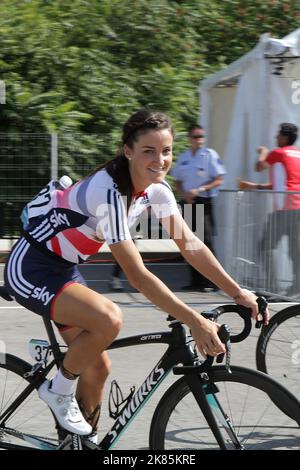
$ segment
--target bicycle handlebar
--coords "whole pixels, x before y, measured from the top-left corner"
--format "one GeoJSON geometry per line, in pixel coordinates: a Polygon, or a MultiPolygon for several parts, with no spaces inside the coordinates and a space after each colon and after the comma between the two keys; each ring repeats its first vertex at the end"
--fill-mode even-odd
{"type": "MultiPolygon", "coordinates": [[[[252,309],[236,304],[232,305],[223,305],[209,311],[203,311],[202,315],[206,318],[216,321],[221,314],[231,312],[236,312],[244,321],[244,327],[242,331],[236,335],[232,335],[227,325],[223,323],[220,327],[218,333],[219,338],[226,347],[226,368],[230,374],[230,357],[231,353],[230,344],[244,340],[250,334],[252,326],[251,317],[252,309]]],[[[207,356],[206,360],[202,364],[191,366],[185,366],[175,367],[173,371],[175,375],[184,374],[192,374],[206,372],[212,365],[215,358],[212,356],[207,356]]],[[[259,329],[263,323],[267,306],[268,304],[264,297],[258,297],[257,300],[259,312],[262,318],[261,320],[257,320],[255,325],[259,329]]],[[[224,360],[225,353],[216,356],[216,362],[220,363],[224,360]]]]}
{"type": "Polygon", "coordinates": [[[225,313],[236,313],[244,320],[243,329],[239,333],[234,335],[230,333],[230,341],[233,343],[241,342],[242,341],[249,336],[252,328],[251,317],[251,309],[235,304],[230,304],[226,305],[223,305],[219,307],[209,311],[203,311],[202,314],[204,317],[213,321],[217,321],[220,316],[225,313]]]}
{"type": "MultiPolygon", "coordinates": [[[[213,309],[200,312],[202,316],[213,321],[217,321],[220,316],[225,313],[236,313],[242,318],[244,322],[244,326],[242,330],[237,334],[230,334],[230,339],[231,343],[235,343],[243,341],[244,339],[248,337],[251,331],[252,327],[251,313],[252,313],[251,309],[241,305],[233,304],[225,304],[213,309]]],[[[268,304],[264,297],[260,296],[257,300],[259,311],[259,315],[263,318],[256,321],[255,326],[256,328],[260,328],[264,321],[266,308],[268,304]]],[[[175,318],[169,315],[167,318],[167,321],[177,321],[175,318]]]]}
{"type": "MultiPolygon", "coordinates": [[[[252,312],[250,308],[245,307],[241,305],[233,304],[227,304],[216,308],[209,311],[202,312],[202,315],[206,318],[216,321],[218,320],[218,317],[224,313],[230,313],[228,312],[236,313],[242,318],[244,322],[244,326],[241,332],[234,335],[230,333],[230,339],[231,343],[236,343],[242,341],[249,336],[252,328],[252,323],[251,316],[252,312]]],[[[261,319],[257,320],[255,324],[255,328],[260,328],[263,324],[266,313],[266,309],[268,304],[265,298],[260,296],[256,299],[258,306],[259,314],[261,317],[261,319]]]]}

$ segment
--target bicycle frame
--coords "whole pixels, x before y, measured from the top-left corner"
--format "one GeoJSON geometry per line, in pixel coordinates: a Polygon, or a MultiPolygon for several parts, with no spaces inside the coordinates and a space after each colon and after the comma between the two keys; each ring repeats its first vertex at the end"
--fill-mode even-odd
{"type": "MultiPolygon", "coordinates": [[[[237,448],[241,448],[239,441],[232,429],[230,423],[218,402],[213,391],[205,390],[205,378],[201,377],[201,371],[207,377],[205,371],[210,369],[202,365],[197,367],[198,358],[193,349],[188,343],[188,334],[182,324],[174,319],[169,325],[171,332],[159,332],[140,334],[115,340],[107,349],[110,350],[133,346],[161,343],[169,346],[163,355],[125,406],[120,412],[111,428],[97,446],[93,444],[93,449],[106,450],[112,449],[117,443],[122,434],[148,401],[154,392],[173,368],[175,374],[182,374],[187,382],[221,449],[226,449],[225,443],[219,428],[217,421],[221,421],[231,439],[237,448]],[[183,367],[175,367],[179,364],[183,364],[183,367]],[[222,420],[218,419],[222,414],[222,420]]],[[[31,382],[0,417],[0,427],[5,425],[6,421],[33,390],[43,382],[48,373],[56,364],[58,368],[63,358],[63,354],[57,342],[50,320],[44,318],[44,321],[50,342],[49,351],[53,352],[54,359],[47,365],[40,363],[34,364],[29,374],[32,378],[31,382]]],[[[38,448],[52,450],[63,448],[64,443],[57,447],[44,439],[7,428],[7,432],[33,444],[38,448]]],[[[172,321],[172,316],[167,319],[172,321]]],[[[211,365],[213,360],[211,357],[211,365]]]]}
{"type": "MultiPolygon", "coordinates": [[[[174,366],[180,363],[190,365],[194,363],[195,355],[192,349],[187,343],[187,334],[180,322],[175,321],[169,325],[173,332],[160,332],[141,334],[129,337],[117,339],[110,345],[109,350],[139,345],[143,345],[153,343],[160,343],[170,345],[162,357],[154,367],[123,410],[116,419],[112,427],[98,446],[99,449],[110,449],[114,447],[121,435],[143,407],[160,384],[167,376],[174,366]]],[[[31,393],[37,387],[44,381],[48,373],[56,364],[57,368],[63,357],[63,355],[56,340],[51,323],[45,319],[44,321],[51,345],[49,348],[53,353],[54,359],[44,368],[42,364],[35,364],[31,370],[32,380],[19,396],[15,399],[0,417],[0,427],[5,426],[5,422],[31,393]]],[[[11,429],[11,433],[20,438],[32,442],[41,448],[45,448],[47,443],[43,440],[11,429]]],[[[49,444],[49,448],[53,448],[53,444],[49,444]]]]}
{"type": "Polygon", "coordinates": [[[161,383],[167,376],[174,366],[180,363],[187,364],[193,364],[195,359],[194,353],[192,349],[187,343],[187,335],[184,328],[179,322],[175,321],[170,326],[173,332],[158,332],[145,334],[141,334],[130,337],[118,339],[108,348],[109,350],[138,345],[158,343],[168,344],[169,346],[161,358],[135,393],[116,419],[112,427],[98,445],[98,448],[107,450],[111,449],[115,446],[121,435],[141,410],[161,383]]]}

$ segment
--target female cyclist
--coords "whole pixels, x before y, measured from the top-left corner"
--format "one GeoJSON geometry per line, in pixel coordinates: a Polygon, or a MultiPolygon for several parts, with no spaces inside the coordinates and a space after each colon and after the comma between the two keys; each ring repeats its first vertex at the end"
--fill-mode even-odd
{"type": "Polygon", "coordinates": [[[254,318],[258,313],[255,294],[241,288],[224,270],[210,251],[189,229],[178,210],[175,198],[164,178],[172,165],[173,131],[171,121],[165,114],[147,109],[141,109],[132,115],[123,126],[122,146],[115,158],[96,170],[86,178],[63,191],[41,192],[39,198],[35,200],[35,215],[24,234],[15,246],[6,264],[5,283],[9,292],[22,305],[40,315],[48,315],[58,326],[61,335],[69,347],[60,369],[52,379],[43,383],[39,390],[40,398],[48,404],[61,427],[77,434],[90,435],[90,439],[95,441],[104,384],[110,370],[110,361],[105,350],[118,334],[122,324],[122,315],[119,307],[104,296],[88,288],[76,267],[92,254],[97,252],[105,241],[109,244],[112,253],[132,285],[163,311],[171,314],[189,327],[202,355],[216,355],[223,352],[224,348],[217,335],[218,326],[200,315],[184,303],[159,279],[146,268],[139,253],[130,236],[129,228],[134,225],[141,214],[150,206],[179,248],[181,253],[191,265],[240,304],[252,309],[254,318]]]}

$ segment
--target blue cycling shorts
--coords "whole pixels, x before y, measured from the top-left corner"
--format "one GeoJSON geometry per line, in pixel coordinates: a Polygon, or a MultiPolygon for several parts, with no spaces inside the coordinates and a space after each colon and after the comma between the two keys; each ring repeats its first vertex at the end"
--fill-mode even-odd
{"type": "MultiPolygon", "coordinates": [[[[42,316],[49,316],[53,321],[53,312],[55,301],[64,289],[72,283],[79,283],[85,285],[87,284],[79,271],[77,266],[59,257],[53,258],[42,252],[28,242],[26,238],[21,238],[14,247],[5,265],[4,278],[5,285],[10,295],[14,297],[16,301],[27,309],[42,316]]],[[[61,324],[54,322],[61,332],[71,326],[61,324]]]]}

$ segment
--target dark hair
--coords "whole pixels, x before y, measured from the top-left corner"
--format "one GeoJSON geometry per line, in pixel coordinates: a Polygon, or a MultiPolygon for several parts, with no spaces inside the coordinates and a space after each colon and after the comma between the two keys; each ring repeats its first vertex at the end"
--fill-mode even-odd
{"type": "Polygon", "coordinates": [[[140,135],[146,133],[150,130],[158,130],[169,129],[173,136],[174,134],[170,118],[163,113],[158,111],[152,110],[148,108],[142,108],[134,113],[123,126],[122,140],[120,149],[113,159],[99,166],[92,174],[93,174],[100,170],[105,168],[108,173],[113,179],[122,195],[127,196],[128,203],[130,203],[132,188],[131,180],[129,170],[129,163],[124,154],[123,147],[126,143],[131,149],[140,135]]]}
{"type": "Polygon", "coordinates": [[[188,129],[188,136],[190,136],[194,130],[204,130],[203,126],[196,124],[191,125],[188,129]]]}
{"type": "Polygon", "coordinates": [[[298,127],[295,125],[291,123],[281,123],[279,129],[279,131],[280,135],[288,137],[288,144],[292,146],[297,139],[298,135],[298,127]]]}

